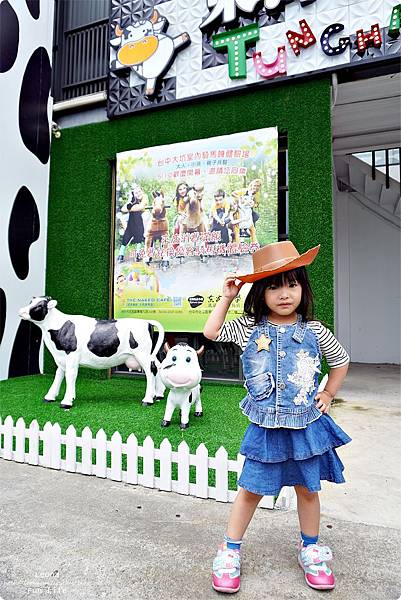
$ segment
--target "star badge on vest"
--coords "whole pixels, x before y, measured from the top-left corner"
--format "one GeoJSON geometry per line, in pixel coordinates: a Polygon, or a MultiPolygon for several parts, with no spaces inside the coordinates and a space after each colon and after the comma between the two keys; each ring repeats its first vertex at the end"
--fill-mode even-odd
{"type": "Polygon", "coordinates": [[[270,338],[266,337],[267,336],[263,333],[260,337],[255,340],[256,345],[257,343],[258,349],[257,347],[257,352],[259,352],[262,350],[266,350],[270,353],[270,345],[272,341],[270,338]]]}

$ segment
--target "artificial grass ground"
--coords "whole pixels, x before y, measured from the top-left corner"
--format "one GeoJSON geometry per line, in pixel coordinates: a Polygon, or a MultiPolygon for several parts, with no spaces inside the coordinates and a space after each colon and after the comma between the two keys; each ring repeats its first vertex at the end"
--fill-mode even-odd
{"type": "Polygon", "coordinates": [[[136,436],[140,445],[149,434],[158,448],[163,438],[168,438],[175,451],[182,440],[186,441],[193,454],[200,443],[204,443],[208,449],[209,455],[214,455],[220,446],[224,446],[232,460],[236,458],[242,437],[248,422],[237,405],[244,395],[244,388],[240,385],[202,383],[202,393],[203,417],[194,417],[192,408],[189,428],[183,431],[179,429],[179,419],[178,410],[174,412],[171,425],[164,429],[160,425],[165,409],[165,401],[160,401],[152,406],[142,407],[141,402],[145,389],[145,382],[143,378],[114,377],[106,380],[96,380],[80,375],[77,380],[75,406],[67,412],[59,408],[59,403],[64,394],[64,383],[58,399],[55,403],[44,403],[43,399],[53,380],[52,375],[37,375],[15,378],[0,382],[0,417],[4,420],[10,414],[15,421],[22,416],[27,426],[36,418],[41,429],[47,421],[60,424],[63,434],[71,423],[80,435],[84,427],[88,425],[94,436],[101,427],[109,439],[115,431],[119,431],[124,441],[133,432],[136,436]]]}

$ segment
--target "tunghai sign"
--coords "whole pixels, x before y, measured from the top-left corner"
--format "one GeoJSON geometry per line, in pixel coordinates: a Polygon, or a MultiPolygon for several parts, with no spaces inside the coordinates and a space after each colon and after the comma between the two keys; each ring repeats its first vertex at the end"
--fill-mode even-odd
{"type": "Polygon", "coordinates": [[[375,2],[368,0],[192,0],[155,1],[151,8],[143,10],[143,2],[139,0],[112,0],[109,30],[109,79],[108,112],[110,118],[150,107],[228,91],[251,85],[263,85],[267,82],[297,77],[306,77],[324,71],[335,71],[345,67],[359,66],[362,62],[390,60],[400,56],[400,27],[401,5],[391,1],[375,2]]]}

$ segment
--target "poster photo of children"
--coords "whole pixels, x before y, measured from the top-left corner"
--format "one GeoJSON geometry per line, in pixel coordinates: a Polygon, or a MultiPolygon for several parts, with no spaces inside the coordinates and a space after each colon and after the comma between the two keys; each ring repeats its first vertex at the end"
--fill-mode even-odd
{"type": "MultiPolygon", "coordinates": [[[[277,175],[278,143],[276,127],[256,130],[217,137],[129,151],[117,155],[114,242],[114,317],[145,317],[157,311],[159,319],[167,331],[201,332],[205,317],[214,307],[219,298],[219,283],[223,272],[246,272],[250,267],[252,253],[260,247],[277,240],[277,175]]],[[[231,309],[232,317],[242,313],[244,291],[231,309]]]]}

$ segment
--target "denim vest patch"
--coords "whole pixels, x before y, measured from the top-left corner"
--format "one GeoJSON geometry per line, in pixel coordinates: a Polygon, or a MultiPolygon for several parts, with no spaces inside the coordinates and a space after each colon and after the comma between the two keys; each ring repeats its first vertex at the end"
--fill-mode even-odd
{"type": "Polygon", "coordinates": [[[267,428],[304,428],[311,422],[319,418],[322,413],[315,407],[315,398],[318,387],[318,378],[321,366],[321,353],[316,335],[298,314],[296,325],[271,325],[265,317],[256,326],[241,357],[247,394],[240,404],[241,409],[251,422],[267,428]]]}

